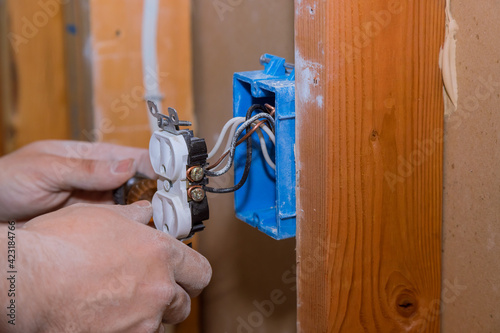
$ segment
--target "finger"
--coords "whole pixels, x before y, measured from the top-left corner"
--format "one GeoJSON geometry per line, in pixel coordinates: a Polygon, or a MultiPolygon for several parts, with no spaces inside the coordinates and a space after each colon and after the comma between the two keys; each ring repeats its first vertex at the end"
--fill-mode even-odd
{"type": "Polygon", "coordinates": [[[71,160],[61,157],[47,155],[43,155],[45,160],[41,160],[43,170],[40,171],[47,182],[54,187],[54,190],[68,190],[105,191],[117,188],[123,184],[137,172],[137,166],[133,159],[128,159],[116,161],[107,161],[80,159],[71,160]]]}
{"type": "MultiPolygon", "coordinates": [[[[107,216],[106,213],[110,213],[109,217],[115,221],[123,221],[132,224],[137,222],[143,224],[147,224],[150,220],[152,216],[152,205],[147,201],[142,201],[129,205],[115,205],[93,204],[80,203],[67,207],[62,208],[56,211],[36,217],[29,221],[23,227],[37,230],[39,225],[42,231],[48,231],[49,229],[46,223],[50,223],[58,218],[74,214],[76,216],[89,219],[94,220],[96,216],[107,216]],[[122,218],[117,218],[117,214],[119,214],[122,218]],[[40,224],[40,222],[45,222],[45,224],[40,224]]],[[[54,224],[53,226],[60,229],[60,225],[54,224]]]]}
{"type": "Polygon", "coordinates": [[[165,328],[163,324],[161,323],[158,328],[155,332],[156,333],[165,333],[165,328]]]}
{"type": "Polygon", "coordinates": [[[153,212],[151,202],[144,200],[140,201],[134,203],[130,205],[99,205],[99,206],[108,208],[118,213],[127,218],[142,224],[148,224],[152,216],[153,212]]]}
{"type": "Polygon", "coordinates": [[[59,156],[71,159],[82,159],[107,161],[117,160],[134,159],[137,164],[137,170],[153,179],[155,175],[149,159],[149,154],[147,149],[129,147],[106,143],[94,143],[81,141],[47,140],[37,142],[22,148],[26,152],[36,152],[59,156]]]}
{"type": "Polygon", "coordinates": [[[173,297],[168,301],[170,301],[165,312],[163,316],[163,323],[170,324],[176,324],[181,322],[185,320],[188,316],[191,310],[191,300],[189,296],[183,288],[179,285],[175,284],[173,297]]]}
{"type": "Polygon", "coordinates": [[[68,199],[63,205],[64,207],[72,205],[77,203],[100,204],[105,204],[114,205],[115,203],[113,199],[113,195],[112,191],[89,191],[75,190],[68,199]]]}
{"type": "Polygon", "coordinates": [[[181,242],[177,241],[172,244],[179,250],[178,255],[173,258],[174,270],[174,278],[179,285],[182,286],[191,297],[195,297],[200,294],[203,289],[209,284],[212,274],[212,269],[207,259],[197,252],[181,242]]]}

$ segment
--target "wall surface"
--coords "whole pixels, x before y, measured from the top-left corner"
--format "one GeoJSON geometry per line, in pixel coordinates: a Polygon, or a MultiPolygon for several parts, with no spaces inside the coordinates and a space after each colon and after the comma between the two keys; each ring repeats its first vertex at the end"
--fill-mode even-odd
{"type": "Polygon", "coordinates": [[[500,44],[498,38],[500,31],[499,19],[500,3],[494,0],[476,1],[452,0],[452,12],[459,26],[457,38],[458,104],[457,111],[451,105],[446,109],[445,130],[444,212],[444,251],[443,255],[442,324],[443,332],[500,332],[500,264],[500,145],[500,44]]]}
{"type": "Polygon", "coordinates": [[[92,86],[94,121],[94,131],[85,139],[110,142],[133,146],[147,147],[150,139],[149,114],[144,103],[145,85],[157,86],[163,98],[163,113],[167,113],[167,106],[177,109],[182,120],[193,120],[192,103],[190,25],[190,1],[163,0],[158,3],[159,13],[157,43],[158,65],[157,83],[151,73],[152,69],[143,70],[142,59],[142,44],[143,0],[130,0],[125,2],[118,0],[91,0],[90,5],[90,18],[92,78],[92,86]]]}
{"type": "MultiPolygon", "coordinates": [[[[234,218],[233,196],[229,194],[209,196],[211,219],[206,223],[207,227],[199,236],[201,247],[200,251],[210,260],[213,268],[213,279],[203,297],[203,331],[208,333],[235,332],[279,332],[296,332],[295,266],[295,240],[275,241],[234,218]],[[271,306],[271,293],[277,289],[284,294],[271,306]]],[[[267,52],[285,57],[292,62],[294,49],[293,10],[293,1],[287,0],[266,1],[262,0],[231,1],[227,0],[193,1],[193,39],[195,111],[198,123],[198,135],[207,138],[209,149],[213,145],[223,125],[232,115],[232,76],[233,72],[260,69],[259,56],[267,52]]],[[[232,177],[211,184],[215,186],[230,185],[232,177]]]]}
{"type": "Polygon", "coordinates": [[[63,33],[63,20],[61,6],[57,4],[49,7],[42,5],[45,3],[28,0],[4,0],[2,4],[4,11],[2,21],[3,29],[1,56],[3,67],[2,103],[4,104],[2,145],[6,153],[12,151],[33,141],[45,139],[69,139],[69,119],[67,109],[67,103],[63,33]]]}

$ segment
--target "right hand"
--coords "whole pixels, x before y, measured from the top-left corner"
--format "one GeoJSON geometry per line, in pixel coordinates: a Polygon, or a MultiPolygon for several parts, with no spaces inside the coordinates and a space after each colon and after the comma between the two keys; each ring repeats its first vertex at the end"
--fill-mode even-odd
{"type": "Polygon", "coordinates": [[[160,332],[162,322],[174,324],[183,321],[190,313],[190,298],[198,295],[211,279],[211,267],[205,258],[181,242],[166,234],[146,226],[152,215],[151,203],[142,201],[129,206],[118,206],[77,204],[34,219],[17,231],[19,260],[18,266],[19,312],[17,332],[160,332]]]}

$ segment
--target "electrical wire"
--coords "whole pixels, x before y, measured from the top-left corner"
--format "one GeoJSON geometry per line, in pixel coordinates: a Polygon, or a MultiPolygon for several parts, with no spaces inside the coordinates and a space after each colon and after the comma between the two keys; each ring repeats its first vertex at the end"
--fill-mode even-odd
{"type": "MultiPolygon", "coordinates": [[[[236,146],[236,140],[241,135],[242,131],[252,124],[256,120],[260,118],[266,118],[273,131],[275,126],[274,118],[272,116],[265,112],[260,113],[250,119],[252,113],[257,110],[268,111],[267,109],[259,105],[252,105],[248,110],[246,116],[246,120],[234,134],[229,152],[229,159],[224,168],[215,172],[206,171],[207,176],[225,174],[231,167],[234,161],[234,154],[236,146]]],[[[247,180],[249,174],[252,156],[251,133],[247,139],[246,162],[243,174],[238,184],[228,188],[215,188],[204,186],[205,191],[215,193],[231,193],[241,188],[247,180]]],[[[249,132],[247,128],[247,134],[249,132]]]]}
{"type": "Polygon", "coordinates": [[[275,145],[275,137],[274,133],[270,130],[268,126],[262,125],[261,128],[268,136],[271,142],[275,145]]]}
{"type": "MultiPolygon", "coordinates": [[[[141,38],[142,58],[143,81],[144,89],[144,98],[147,100],[152,100],[157,106],[159,113],[162,113],[162,106],[161,102],[163,98],[160,88],[159,81],[159,73],[157,57],[157,40],[159,12],[159,0],[144,0],[143,5],[143,12],[141,38]]],[[[157,131],[157,120],[153,117],[148,117],[151,132],[157,131]]]]}
{"type": "MultiPolygon", "coordinates": [[[[242,143],[261,126],[265,126],[262,124],[268,120],[264,120],[254,125],[254,127],[249,132],[236,143],[236,147],[242,143]]],[[[227,148],[224,154],[212,165],[211,165],[205,169],[207,170],[211,170],[215,168],[226,158],[229,153],[229,148],[227,148]]],[[[231,143],[230,141],[229,144],[231,143]]]]}
{"type": "Polygon", "coordinates": [[[274,163],[269,155],[265,139],[260,128],[257,128],[257,134],[258,134],[262,152],[264,158],[268,165],[274,170],[276,170],[276,167],[274,163]]]}
{"type": "MultiPolygon", "coordinates": [[[[217,177],[222,175],[228,172],[232,165],[234,161],[234,154],[237,142],[237,139],[245,129],[251,125],[254,121],[261,118],[265,118],[269,120],[272,125],[274,130],[274,119],[267,113],[259,113],[243,123],[237,130],[234,135],[231,144],[229,151],[229,158],[226,164],[223,169],[213,172],[209,170],[206,170],[206,175],[212,177],[217,177]]],[[[246,139],[250,141],[250,138],[246,139]]],[[[251,143],[248,144],[251,146],[251,143]]]]}
{"type": "Polygon", "coordinates": [[[233,125],[229,133],[229,134],[228,138],[227,143],[223,151],[225,152],[229,150],[230,148],[232,138],[234,135],[238,127],[239,126],[246,120],[243,116],[242,118],[244,119],[241,123],[237,123],[233,124],[233,125]]]}
{"type": "MultiPolygon", "coordinates": [[[[230,135],[228,139],[227,146],[231,145],[230,144],[230,141],[236,130],[237,126],[245,121],[245,117],[234,117],[236,118],[231,118],[225,125],[221,131],[221,132],[216,143],[212,149],[208,154],[207,160],[208,159],[210,159],[216,154],[220,147],[226,134],[227,131],[231,126],[230,135]]],[[[225,151],[229,148],[227,148],[223,151],[225,151]]]]}

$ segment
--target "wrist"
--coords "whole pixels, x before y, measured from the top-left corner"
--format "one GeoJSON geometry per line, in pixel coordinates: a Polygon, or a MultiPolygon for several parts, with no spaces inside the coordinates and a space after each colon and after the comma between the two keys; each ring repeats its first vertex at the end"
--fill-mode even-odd
{"type": "Polygon", "coordinates": [[[1,280],[0,285],[1,289],[0,300],[0,332],[37,332],[41,330],[37,324],[44,316],[44,309],[41,303],[40,290],[45,287],[34,280],[34,272],[40,271],[31,261],[33,239],[28,231],[19,229],[15,223],[2,223],[0,226],[0,272],[1,280]]]}

